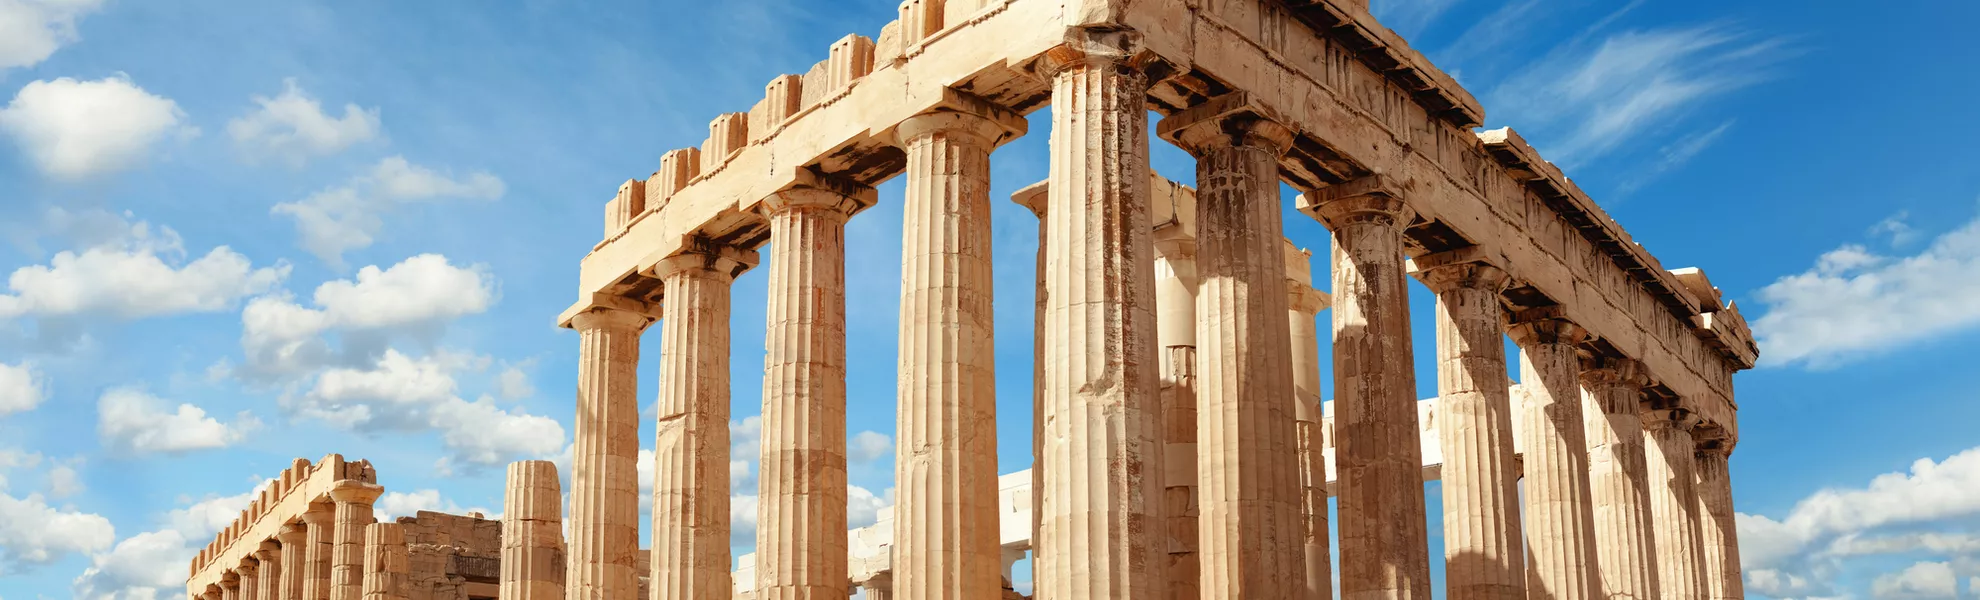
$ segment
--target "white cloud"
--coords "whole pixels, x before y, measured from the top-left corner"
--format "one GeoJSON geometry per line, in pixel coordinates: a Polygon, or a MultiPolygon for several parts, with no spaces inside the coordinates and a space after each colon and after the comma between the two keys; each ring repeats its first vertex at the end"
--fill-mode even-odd
{"type": "Polygon", "coordinates": [[[1674,142],[1663,147],[1659,152],[1658,160],[1632,174],[1618,185],[1618,193],[1627,194],[1640,189],[1655,179],[1688,163],[1721,138],[1735,124],[1735,120],[1728,120],[1715,128],[1707,131],[1691,133],[1674,142]]]}
{"type": "Polygon", "coordinates": [[[22,316],[57,317],[98,314],[129,319],[226,310],[244,297],[269,291],[286,278],[291,269],[286,263],[255,269],[246,257],[222,245],[195,260],[186,263],[183,239],[170,227],[154,227],[144,220],[133,223],[114,216],[97,219],[92,245],[80,252],[66,250],[53,256],[49,264],[24,267],[14,271],[8,279],[9,294],[0,294],[0,320],[22,316]]]}
{"type": "Polygon", "coordinates": [[[1888,236],[1891,246],[1904,246],[1916,240],[1918,235],[1917,231],[1908,223],[1909,211],[1900,211],[1871,227],[1870,234],[1877,236],[1888,236]]]}
{"type": "Polygon", "coordinates": [[[31,82],[22,88],[6,109],[0,109],[0,129],[13,134],[25,152],[45,174],[61,179],[76,180],[132,167],[149,156],[152,146],[175,132],[183,136],[196,135],[197,129],[182,125],[186,117],[174,101],[147,92],[122,75],[93,81],[80,81],[69,78],[31,82]]]}
{"type": "Polygon", "coordinates": [[[1944,562],[1919,562],[1900,572],[1882,575],[1876,578],[1872,585],[1872,596],[1878,600],[1918,600],[1955,598],[1957,593],[1957,580],[1950,565],[1944,562]]]}
{"type": "Polygon", "coordinates": [[[38,467],[43,457],[38,453],[24,451],[17,449],[0,449],[0,492],[8,492],[8,472],[17,469],[38,467]]]}
{"type": "Polygon", "coordinates": [[[1969,331],[1980,325],[1980,304],[1971,300],[1980,293],[1980,218],[1937,238],[1919,254],[1903,257],[1882,256],[1860,245],[1845,245],[1821,256],[1813,268],[1800,274],[1784,277],[1756,292],[1758,299],[1766,305],[1766,312],[1753,322],[1763,365],[1776,366],[1799,364],[1816,368],[1830,367],[1934,338],[1969,331]]]}
{"type": "Polygon", "coordinates": [[[1370,3],[1370,9],[1380,22],[1407,38],[1413,38],[1445,12],[1462,0],[1375,0],[1370,3]]]}
{"type": "Polygon", "coordinates": [[[174,597],[184,587],[186,564],[197,554],[199,547],[232,522],[239,514],[272,480],[262,480],[261,484],[240,495],[210,498],[167,513],[163,529],[138,534],[119,542],[109,552],[92,555],[91,564],[73,582],[74,598],[93,600],[155,600],[174,597]]]}
{"type": "Polygon", "coordinates": [[[45,400],[47,383],[30,362],[17,365],[0,364],[0,417],[32,410],[45,400]]]}
{"type": "Polygon", "coordinates": [[[60,560],[71,554],[93,552],[110,547],[115,538],[114,529],[109,520],[101,516],[50,507],[38,493],[19,498],[0,492],[0,574],[21,572],[28,568],[46,565],[60,560]]]}
{"type": "Polygon", "coordinates": [[[322,335],[332,333],[360,337],[373,337],[401,333],[435,335],[451,320],[487,310],[495,300],[494,280],[477,267],[457,267],[440,254],[417,255],[384,270],[372,265],[359,270],[354,280],[335,280],[320,285],[314,293],[314,308],[300,306],[287,297],[263,297],[252,300],[243,311],[242,346],[248,362],[240,371],[262,378],[306,373],[327,365],[334,356],[322,335]]]}
{"type": "Polygon", "coordinates": [[[738,494],[731,494],[730,502],[731,524],[731,542],[733,546],[753,546],[755,542],[759,511],[759,496],[755,494],[738,494]]]}
{"type": "Polygon", "coordinates": [[[473,172],[462,178],[411,163],[402,157],[395,156],[384,159],[367,173],[355,177],[344,185],[324,190],[296,202],[277,204],[271,214],[287,215],[296,221],[302,247],[333,266],[342,267],[344,252],[371,246],[383,225],[383,216],[399,205],[410,202],[439,199],[494,200],[505,194],[506,186],[498,177],[485,172],[473,172]]]}
{"type": "Polygon", "coordinates": [[[310,158],[335,154],[354,144],[376,138],[381,127],[378,109],[366,110],[355,104],[345,104],[341,119],[325,114],[318,100],[309,96],[291,79],[284,79],[284,91],[274,99],[256,95],[253,100],[259,108],[228,123],[227,132],[250,157],[275,156],[298,166],[310,158]]]}
{"type": "Polygon", "coordinates": [[[80,39],[74,27],[81,16],[99,9],[103,0],[0,0],[0,71],[17,67],[31,67],[46,59],[62,46],[80,39]]]}
{"type": "Polygon", "coordinates": [[[1498,118],[1525,131],[1529,138],[1544,140],[1549,156],[1566,168],[1596,159],[1652,129],[1678,120],[1704,100],[1758,83],[1768,76],[1769,68],[1787,54],[1780,39],[1758,39],[1721,25],[1622,32],[1605,37],[1598,45],[1567,43],[1495,88],[1488,96],[1498,118]]]}
{"type": "Polygon", "coordinates": [[[415,516],[419,511],[430,511],[461,515],[472,513],[492,514],[488,509],[477,507],[463,508],[434,489],[426,489],[412,492],[387,492],[380,497],[375,505],[379,522],[389,522],[399,517],[415,516]]]}
{"type": "Polygon", "coordinates": [[[523,370],[524,366],[508,366],[498,376],[496,385],[497,393],[504,398],[512,399],[528,398],[536,394],[536,390],[530,381],[528,374],[523,370]]]}
{"type": "Polygon", "coordinates": [[[86,490],[86,486],[82,481],[76,466],[80,461],[72,461],[51,466],[47,474],[47,494],[54,499],[64,499],[76,496],[86,490]]]}
{"type": "Polygon", "coordinates": [[[459,398],[453,373],[465,367],[468,361],[453,355],[414,358],[389,349],[373,366],[365,369],[331,369],[322,373],[305,395],[283,398],[282,404],[294,414],[350,430],[368,433],[429,430],[438,432],[452,454],[439,464],[444,474],[449,474],[456,464],[471,468],[498,465],[518,456],[538,457],[556,455],[566,442],[565,431],[554,419],[503,408],[487,397],[472,402],[459,398]]]}
{"type": "Polygon", "coordinates": [[[98,433],[104,444],[114,450],[130,453],[176,453],[228,447],[242,440],[248,431],[258,426],[258,422],[244,413],[231,424],[223,423],[207,415],[203,409],[190,403],[181,404],[174,410],[169,410],[167,402],[140,390],[128,388],[107,390],[101,397],[98,406],[98,433]]]}
{"type": "Polygon", "coordinates": [[[848,442],[847,457],[851,464],[858,464],[872,462],[892,456],[894,449],[894,444],[889,436],[872,431],[862,431],[849,438],[848,442]]]}
{"type": "Polygon", "coordinates": [[[857,528],[873,525],[877,520],[879,510],[891,505],[891,501],[877,496],[870,491],[858,486],[848,485],[848,505],[847,516],[849,528],[857,528]]]}

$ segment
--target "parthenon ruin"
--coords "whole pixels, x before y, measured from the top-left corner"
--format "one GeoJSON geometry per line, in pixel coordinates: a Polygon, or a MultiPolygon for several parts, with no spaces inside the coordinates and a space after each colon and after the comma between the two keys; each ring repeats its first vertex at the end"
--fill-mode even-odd
{"type": "MultiPolygon", "coordinates": [[[[1669,270],[1512,129],[1477,132],[1485,114],[1473,97],[1369,14],[1365,0],[908,0],[876,39],[847,35],[806,73],[774,77],[755,107],[715,118],[702,145],[664,152],[652,176],[625,181],[606,205],[604,237],[581,262],[578,301],[558,318],[581,338],[569,511],[557,511],[556,473],[540,462],[513,467],[500,562],[502,600],[671,600],[838,600],[860,588],[871,598],[986,600],[1005,598],[1009,561],[1031,553],[1035,599],[1430,599],[1432,560],[1446,560],[1446,597],[1484,600],[1743,599],[1727,460],[1739,439],[1732,374],[1753,367],[1758,351],[1744,320],[1699,269],[1669,270]],[[904,203],[895,505],[881,526],[847,532],[845,223],[881,201],[904,203]],[[991,151],[1030,132],[1026,115],[1051,105],[1050,178],[1012,198],[1039,217],[1034,364],[992,364],[991,151]],[[760,265],[769,282],[756,554],[738,564],[730,549],[730,284],[760,265]],[[994,372],[1033,370],[1033,469],[998,477],[994,372]],[[650,552],[640,550],[638,374],[659,376],[650,552]],[[1437,398],[1419,403],[1407,289],[1412,277],[1435,295],[1437,398]],[[1151,133],[1196,157],[1195,190],[1156,177],[1149,164],[1151,133]],[[1330,239],[1287,239],[1281,184],[1301,191],[1293,207],[1331,231],[1330,239]],[[640,337],[657,323],[662,349],[657,368],[640,363],[640,337]],[[1424,479],[1442,479],[1443,515],[1426,514],[1424,479]],[[1331,339],[1333,390],[1323,395],[1319,343],[1331,339]],[[1329,272],[1315,273],[1302,246],[1327,247],[1329,272]],[[1430,555],[1429,519],[1443,522],[1444,556],[1430,555]],[[905,198],[882,198],[875,187],[903,174],[905,198]],[[1518,386],[1510,380],[1506,338],[1517,344],[1518,386]]],[[[287,511],[228,531],[194,565],[189,596],[206,600],[393,600],[395,531],[369,522],[374,485],[346,469],[335,481],[310,476],[256,511],[287,511]],[[301,586],[259,565],[310,564],[301,586]],[[384,558],[364,558],[367,537],[384,558]]]]}

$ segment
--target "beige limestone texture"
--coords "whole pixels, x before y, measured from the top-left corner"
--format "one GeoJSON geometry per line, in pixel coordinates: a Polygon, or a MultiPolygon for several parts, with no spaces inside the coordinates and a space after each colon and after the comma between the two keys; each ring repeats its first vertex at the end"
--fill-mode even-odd
{"type": "Polygon", "coordinates": [[[307,531],[304,525],[296,522],[283,527],[277,537],[280,548],[279,562],[283,567],[281,571],[279,600],[302,600],[304,587],[310,565],[307,561],[307,531]]]}
{"type": "Polygon", "coordinates": [[[1654,541],[1659,557],[1659,587],[1665,600],[1701,600],[1708,595],[1701,527],[1700,505],[1694,473],[1696,447],[1691,430],[1698,425],[1698,417],[1682,409],[1650,410],[1642,418],[1647,445],[1647,475],[1650,491],[1650,510],[1655,522],[1654,541]]]}
{"type": "Polygon", "coordinates": [[[1127,600],[1165,599],[1166,581],[1158,574],[1168,547],[1162,531],[1163,454],[1155,328],[1152,227],[1148,212],[1149,176],[1146,95],[1148,80],[1138,60],[1138,35],[1120,31],[1069,31],[1066,43],[1048,53],[1044,67],[1053,87],[1048,226],[1044,462],[1050,466],[1044,483],[1039,592],[1046,599],[1108,598],[1127,600]]]}
{"type": "Polygon", "coordinates": [[[1730,448],[1723,446],[1723,437],[1700,434],[1697,439],[1699,443],[1695,471],[1700,509],[1700,529],[1703,548],[1706,585],[1703,596],[1711,600],[1740,600],[1745,597],[1743,585],[1735,515],[1728,466],[1730,448]]]}
{"type": "Polygon", "coordinates": [[[1342,600],[1414,600],[1430,598],[1426,511],[1421,479],[1421,453],[1404,260],[1403,231],[1415,214],[1387,185],[1377,181],[1309,195],[1308,211],[1333,232],[1333,350],[1337,448],[1340,587],[1342,600]]]}
{"type": "Polygon", "coordinates": [[[1654,546],[1643,429],[1639,413],[1645,379],[1640,363],[1626,359],[1586,359],[1581,376],[1584,388],[1583,412],[1589,459],[1589,476],[1603,597],[1612,600],[1652,600],[1659,599],[1655,567],[1658,554],[1654,546]]]}
{"type": "Polygon", "coordinates": [[[827,189],[801,188],[781,192],[763,202],[771,227],[768,305],[757,545],[756,600],[838,600],[848,594],[848,565],[846,533],[847,485],[845,446],[845,333],[844,224],[851,213],[871,203],[871,195],[851,196],[827,189]]]}
{"type": "Polygon", "coordinates": [[[240,589],[241,580],[239,574],[233,570],[229,569],[220,574],[216,580],[221,589],[221,600],[241,600],[240,589]]]}
{"type": "Polygon", "coordinates": [[[1469,253],[1455,252],[1421,257],[1414,262],[1424,283],[1436,296],[1439,445],[1443,458],[1442,481],[1447,597],[1480,600],[1524,600],[1526,596],[1523,543],[1517,482],[1518,473],[1513,430],[1513,415],[1502,330],[1504,311],[1500,296],[1510,282],[1507,274],[1497,267],[1473,260],[1469,253]]]}
{"type": "Polygon", "coordinates": [[[1331,600],[1333,596],[1332,534],[1330,528],[1326,429],[1322,401],[1317,317],[1332,301],[1328,295],[1313,288],[1309,252],[1297,249],[1287,242],[1288,275],[1287,279],[1289,331],[1299,474],[1301,489],[1301,522],[1298,528],[1302,536],[1303,574],[1299,597],[1303,600],[1331,600]]]}
{"type": "Polygon", "coordinates": [[[637,587],[636,555],[639,551],[638,444],[639,417],[638,384],[640,337],[652,317],[624,310],[602,309],[581,314],[572,322],[579,333],[580,351],[570,495],[571,528],[566,583],[572,600],[609,600],[628,597],[637,587]]]}
{"type": "Polygon", "coordinates": [[[656,275],[662,280],[666,294],[661,324],[662,346],[660,397],[657,403],[652,538],[649,589],[655,599],[720,600],[730,596],[733,585],[730,573],[730,396],[729,379],[731,287],[736,273],[757,261],[755,252],[706,244],[661,263],[656,275]]]}
{"type": "Polygon", "coordinates": [[[334,503],[310,503],[307,511],[299,516],[306,528],[306,563],[303,600],[328,600],[330,592],[330,576],[334,543],[335,520],[334,503]]]}
{"type": "Polygon", "coordinates": [[[256,600],[280,600],[282,585],[282,564],[280,560],[280,545],[273,541],[264,541],[255,555],[259,562],[256,579],[256,600]]]}
{"type": "Polygon", "coordinates": [[[1579,373],[1578,345],[1589,338],[1586,330],[1559,318],[1526,319],[1516,314],[1510,334],[1521,350],[1521,401],[1519,434],[1524,436],[1524,526],[1528,551],[1527,597],[1550,600],[1589,600],[1602,593],[1594,528],[1579,373]]]}
{"type": "Polygon", "coordinates": [[[331,586],[331,600],[361,600],[363,592],[364,531],[374,520],[372,503],[385,491],[380,485],[353,480],[345,480],[337,483],[329,492],[335,506],[331,586]]]}
{"type": "Polygon", "coordinates": [[[259,577],[260,561],[252,556],[243,559],[243,560],[235,570],[239,577],[239,588],[238,596],[240,600],[263,600],[259,577]]]}
{"type": "Polygon", "coordinates": [[[1302,502],[1293,405],[1291,358],[1277,161],[1291,143],[1291,132],[1279,124],[1249,111],[1238,97],[1232,104],[1216,102],[1163,119],[1160,130],[1198,158],[1196,302],[1198,343],[1197,420],[1200,590],[1213,597],[1291,599],[1304,583],[1302,502]]]}
{"type": "Polygon", "coordinates": [[[1194,234],[1184,230],[1194,221],[1194,214],[1158,224],[1154,229],[1157,257],[1155,267],[1158,325],[1157,340],[1161,367],[1160,380],[1161,431],[1164,463],[1162,509],[1168,548],[1164,573],[1170,598],[1200,598],[1201,568],[1199,550],[1200,501],[1198,493],[1198,354],[1196,344],[1198,279],[1196,275],[1194,234]]]}
{"type": "MultiPolygon", "coordinates": [[[[902,251],[903,256],[899,345],[894,560],[894,591],[903,597],[934,600],[994,600],[1000,596],[997,499],[992,238],[990,199],[990,152],[1000,143],[1024,133],[1023,119],[988,108],[982,112],[942,111],[918,115],[901,124],[897,133],[908,160],[902,251]]],[[[930,0],[920,9],[940,11],[940,0],[930,0]]]]}
{"type": "Polygon", "coordinates": [[[410,577],[410,559],[403,526],[396,523],[374,523],[366,526],[363,592],[363,600],[408,600],[407,588],[410,577]]]}
{"type": "MultiPolygon", "coordinates": [[[[1047,272],[1046,266],[1048,255],[1047,233],[1049,224],[1045,217],[1047,209],[1049,180],[1026,187],[1013,195],[1012,200],[1030,211],[1038,220],[1038,247],[1035,264],[1033,373],[1031,503],[1030,540],[1039,539],[1043,513],[1041,508],[1046,467],[1043,461],[1044,402],[1045,340],[1046,309],[1048,305],[1047,272]]],[[[1032,546],[1033,568],[1037,567],[1041,549],[1034,542],[1032,546]]]]}
{"type": "Polygon", "coordinates": [[[509,464],[507,475],[500,554],[501,565],[498,584],[501,600],[561,600],[567,597],[566,579],[568,571],[563,564],[567,559],[563,534],[560,484],[556,466],[548,461],[523,461],[509,464]]]}

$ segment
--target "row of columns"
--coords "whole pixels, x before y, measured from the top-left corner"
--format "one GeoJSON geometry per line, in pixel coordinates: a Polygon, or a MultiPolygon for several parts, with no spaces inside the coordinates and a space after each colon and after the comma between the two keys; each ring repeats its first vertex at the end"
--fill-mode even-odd
{"type": "MultiPolygon", "coordinates": [[[[1176,592],[1238,598],[1329,598],[1332,589],[1314,321],[1320,303],[1283,279],[1278,166],[1293,132],[1240,96],[1168,117],[1162,132],[1199,158],[1198,240],[1188,262],[1159,260],[1149,213],[1147,78],[1133,32],[1092,30],[1049,52],[1039,65],[1054,89],[1050,186],[1033,208],[1041,227],[1035,440],[1036,598],[1165,598],[1176,592]],[[1166,286],[1185,267],[1197,284],[1186,331],[1155,312],[1181,309],[1166,286]],[[1193,485],[1201,519],[1176,519],[1185,506],[1193,485]],[[1180,480],[1169,462],[1194,464],[1180,480]]],[[[1438,354],[1450,594],[1478,598],[1737,598],[1737,568],[1722,453],[1699,455],[1681,411],[1641,420],[1641,368],[1625,361],[1583,362],[1587,333],[1548,308],[1506,316],[1499,299],[1510,278],[1482,258],[1459,252],[1418,259],[1419,274],[1438,296],[1438,354]],[[1520,343],[1523,412],[1513,410],[1501,335],[1520,343]],[[1513,451],[1515,430],[1526,447],[1524,524],[1513,451]]],[[[998,598],[988,156],[997,144],[1023,133],[1023,120],[960,98],[947,109],[909,119],[892,133],[909,160],[903,258],[894,593],[911,598],[998,598]]],[[[575,598],[607,598],[632,588],[637,511],[635,394],[639,333],[657,317],[663,337],[651,572],[655,598],[729,598],[727,322],[732,278],[758,260],[751,251],[691,239],[687,248],[654,268],[666,294],[662,309],[603,301],[571,323],[583,336],[569,585],[575,598]]],[[[845,322],[844,224],[876,199],[872,189],[816,178],[760,201],[771,243],[756,571],[757,600],[836,600],[846,595],[845,322]]],[[[1403,237],[1415,215],[1396,188],[1378,175],[1312,193],[1303,208],[1333,231],[1333,338],[1342,598],[1429,598],[1430,582],[1403,237]]]]}
{"type": "Polygon", "coordinates": [[[223,573],[218,584],[210,585],[199,596],[205,600],[364,600],[365,528],[374,522],[372,505],[382,492],[383,487],[354,480],[338,481],[329,492],[330,502],[314,504],[293,523],[283,524],[274,539],[262,541],[238,566],[223,573]]]}

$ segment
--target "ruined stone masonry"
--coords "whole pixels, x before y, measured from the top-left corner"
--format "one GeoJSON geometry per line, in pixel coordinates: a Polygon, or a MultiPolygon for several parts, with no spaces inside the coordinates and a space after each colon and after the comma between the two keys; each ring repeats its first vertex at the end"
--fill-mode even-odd
{"type": "MultiPolygon", "coordinates": [[[[858,588],[872,598],[999,600],[1015,597],[1009,568],[1029,551],[1036,599],[1332,599],[1337,556],[1341,600],[1426,600],[1432,559],[1446,561],[1449,598],[1723,600],[1743,598],[1727,465],[1740,438],[1732,375],[1753,366],[1758,350],[1741,315],[1697,268],[1669,270],[1512,129],[1475,132],[1485,115],[1474,97],[1369,14],[1365,0],[907,0],[877,38],[842,37],[807,72],[769,77],[760,103],[713,119],[699,146],[654,152],[658,171],[622,182],[604,205],[604,236],[579,264],[577,302],[558,317],[581,338],[570,512],[558,513],[540,466],[518,468],[501,543],[473,546],[518,579],[501,598],[838,600],[858,588]],[[873,526],[846,531],[846,224],[880,201],[903,203],[896,504],[873,526]],[[1038,218],[1034,363],[995,365],[990,181],[994,149],[1026,134],[1050,137],[1049,179],[1012,197],[1038,218]],[[731,283],[759,265],[768,273],[768,307],[757,553],[731,557],[727,470],[731,283]],[[997,476],[994,377],[999,368],[1033,371],[1032,470],[997,476]],[[637,522],[638,377],[659,376],[653,522],[637,522]],[[1159,139],[1197,158],[1196,190],[1153,174],[1147,156],[1159,139]],[[1412,347],[1409,278],[1436,294],[1436,348],[1412,347]],[[1329,239],[1286,239],[1282,219],[1288,206],[1328,228],[1329,239]],[[1417,353],[1434,353],[1439,399],[1417,399],[1417,353]],[[1444,514],[1426,514],[1423,481],[1444,479],[1444,514]],[[638,340],[657,328],[662,356],[643,365],[638,340]],[[1429,519],[1443,519],[1445,556],[1429,556],[1429,519]],[[1029,131],[1027,116],[1051,106],[1050,131],[1029,131]],[[880,197],[878,186],[903,175],[904,197],[880,197]],[[1338,502],[1338,540],[1329,535],[1329,502],[1338,502]],[[640,525],[653,531],[651,551],[636,548],[640,525]]],[[[364,542],[378,488],[368,465],[335,458],[294,468],[195,560],[187,590],[195,598],[358,600],[376,589],[364,542]]],[[[409,598],[423,597],[419,528],[407,523],[409,598]]]]}

